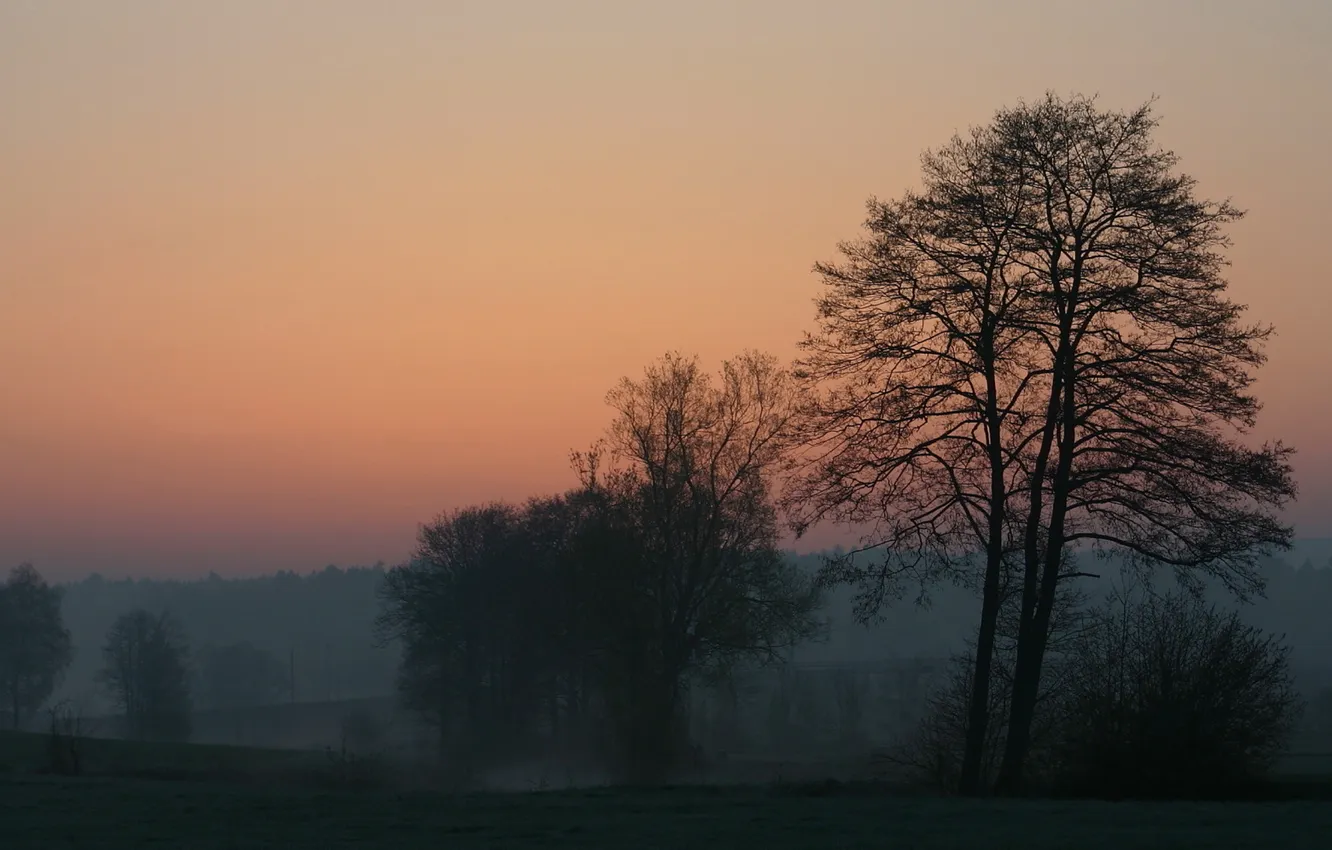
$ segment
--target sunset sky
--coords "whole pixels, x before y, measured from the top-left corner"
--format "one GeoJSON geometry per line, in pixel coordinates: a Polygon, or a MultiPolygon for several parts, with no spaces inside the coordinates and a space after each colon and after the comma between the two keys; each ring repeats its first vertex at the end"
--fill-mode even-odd
{"type": "Polygon", "coordinates": [[[569,449],[585,447],[607,425],[606,389],[670,348],[699,354],[708,366],[749,346],[789,357],[814,318],[814,262],[834,258],[837,241],[856,237],[868,196],[892,197],[917,184],[920,151],[1043,91],[1099,93],[1107,107],[1130,108],[1159,94],[1160,142],[1176,150],[1207,196],[1230,197],[1250,215],[1233,229],[1233,296],[1279,330],[1258,389],[1267,404],[1259,435],[1295,444],[1301,497],[1290,516],[1303,536],[1332,536],[1332,290],[1327,258],[1332,235],[1332,4],[1324,0],[1134,0],[1118,3],[729,0],[300,0],[0,0],[0,568],[29,559],[49,576],[242,573],[400,560],[411,547],[417,524],[452,506],[566,489],[569,449]]]}

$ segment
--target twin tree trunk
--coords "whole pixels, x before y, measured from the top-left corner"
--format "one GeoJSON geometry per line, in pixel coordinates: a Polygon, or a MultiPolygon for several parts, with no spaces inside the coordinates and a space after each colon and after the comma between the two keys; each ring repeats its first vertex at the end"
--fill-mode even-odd
{"type": "Polygon", "coordinates": [[[1092,98],[1050,96],[998,112],[994,122],[923,156],[924,190],[891,202],[871,201],[866,238],[841,247],[844,263],[816,265],[829,289],[819,300],[819,331],[805,339],[799,370],[818,391],[810,405],[810,462],[787,498],[797,533],[827,519],[874,528],[863,549],[880,549],[883,561],[868,568],[840,558],[827,569],[829,580],[860,584],[862,613],[873,615],[901,579],[937,582],[972,566],[961,555],[986,550],[982,603],[959,791],[981,793],[995,655],[1010,555],[1019,560],[1016,655],[997,791],[1021,792],[1060,581],[1069,570],[1066,549],[1084,542],[1120,550],[1136,561],[1214,575],[1240,593],[1261,591],[1257,555],[1289,544],[1293,532],[1278,513],[1294,494],[1289,448],[1277,443],[1252,449],[1236,438],[1253,428],[1260,406],[1250,389],[1271,328],[1243,323],[1244,308],[1226,299],[1224,226],[1243,216],[1239,209],[1194,196],[1194,180],[1175,171],[1176,156],[1153,143],[1151,104],[1127,113],[1100,110],[1092,98]]]}
{"type": "MultiPolygon", "coordinates": [[[[1071,340],[1072,304],[1076,302],[1081,266],[1076,260],[1068,310],[1064,325],[1056,370],[1060,375],[1051,398],[1062,395],[1061,412],[1056,424],[1059,432],[1059,456],[1054,478],[1050,522],[1039,582],[1034,599],[1034,611],[1027,608],[1033,594],[1025,593],[1015,670],[1009,728],[997,785],[999,793],[1016,793],[1022,790],[1025,762],[1030,746],[1030,734],[1039,695],[1039,686],[1063,559],[1064,537],[1076,436],[1075,366],[1071,340]]],[[[1035,503],[1030,521],[1034,525],[1040,522],[1035,503]]],[[[1029,527],[1029,541],[1036,531],[1029,527]]]]}
{"type": "Polygon", "coordinates": [[[1003,567],[1003,539],[1006,504],[1006,485],[1002,452],[1002,430],[997,401],[997,386],[993,364],[992,336],[987,333],[980,346],[987,365],[986,383],[987,455],[990,467],[990,492],[987,529],[988,541],[982,596],[982,607],[959,790],[962,795],[973,796],[981,793],[984,750],[989,723],[990,684],[998,621],[1002,600],[1000,594],[1000,578],[1003,567]]]}

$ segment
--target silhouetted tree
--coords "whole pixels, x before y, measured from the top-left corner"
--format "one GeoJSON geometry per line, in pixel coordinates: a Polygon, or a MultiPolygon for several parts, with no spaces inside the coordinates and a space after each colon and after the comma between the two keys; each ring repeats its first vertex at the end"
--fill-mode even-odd
{"type": "Polygon", "coordinates": [[[585,734],[599,724],[624,768],[658,775],[684,749],[686,692],[692,677],[722,674],[740,660],[766,659],[814,632],[815,588],[776,548],[776,521],[766,480],[788,446],[786,428],[792,400],[790,383],[769,358],[750,354],[724,367],[720,388],[684,359],[668,357],[639,383],[626,381],[609,397],[620,413],[610,433],[611,449],[574,455],[582,486],[561,496],[454,511],[422,529],[413,561],[388,572],[382,589],[381,638],[401,642],[400,691],[404,702],[440,726],[442,753],[464,774],[539,728],[585,734]]]}
{"type": "Polygon", "coordinates": [[[505,504],[457,510],[424,527],[412,562],[388,572],[382,590],[383,611],[378,625],[382,636],[399,641],[404,649],[398,684],[405,705],[421,712],[440,729],[442,753],[465,776],[487,750],[517,730],[521,707],[535,671],[529,661],[540,649],[536,627],[542,620],[527,621],[541,588],[534,586],[536,564],[520,558],[521,511],[505,504]]]}
{"type": "Polygon", "coordinates": [[[108,692],[123,713],[126,737],[133,740],[156,740],[181,741],[189,739],[192,717],[189,670],[187,666],[188,648],[181,625],[167,612],[156,615],[140,609],[125,614],[117,619],[108,633],[103,648],[104,667],[100,677],[108,692]]]}
{"type": "Polygon", "coordinates": [[[1035,442],[1024,542],[1023,596],[1008,733],[998,784],[1005,791],[1019,790],[1059,581],[1070,572],[1070,545],[1090,544],[1119,553],[1139,567],[1169,566],[1186,580],[1194,570],[1215,576],[1239,595],[1262,592],[1263,580],[1256,568],[1259,555],[1290,545],[1293,529],[1279,520],[1279,509],[1295,494],[1288,449],[1279,443],[1253,449],[1236,439],[1254,426],[1261,405],[1250,391],[1271,327],[1243,323],[1243,307],[1226,298],[1225,226],[1243,214],[1229,204],[1196,198],[1193,178],[1175,173],[1178,158],[1152,141],[1157,122],[1148,104],[1130,113],[1099,110],[1092,99],[1047,97],[1040,103],[1002,112],[994,122],[1005,169],[1041,175],[1012,243],[1040,283],[1032,315],[1050,366],[1046,409],[1035,442]]]}
{"type": "Polygon", "coordinates": [[[51,695],[73,657],[70,634],[64,625],[61,608],[62,590],[48,585],[30,563],[13,568],[8,578],[0,587],[0,692],[13,729],[20,729],[51,695]]]}
{"type": "Polygon", "coordinates": [[[810,462],[791,500],[797,531],[824,517],[872,524],[867,546],[885,546],[880,562],[867,568],[843,558],[826,575],[863,586],[862,613],[874,613],[903,575],[930,581],[970,569],[974,553],[983,553],[982,609],[961,788],[976,792],[990,708],[988,689],[1005,573],[1015,566],[1020,603],[1008,726],[998,784],[1008,792],[1020,788],[1059,583],[1077,573],[1075,553],[1082,545],[1117,551],[1140,566],[1212,574],[1241,595],[1262,590],[1255,559],[1291,540],[1276,511],[1293,495],[1288,449],[1279,444],[1250,449],[1235,438],[1253,425],[1260,405],[1249,391],[1270,328],[1242,323],[1243,309],[1225,298],[1223,227],[1241,214],[1230,205],[1197,199],[1192,179],[1175,174],[1176,157],[1154,146],[1150,104],[1130,113],[1103,111],[1089,98],[1048,96],[1038,103],[1000,111],[991,124],[925,158],[925,190],[895,203],[871,202],[867,239],[842,247],[845,264],[819,267],[829,288],[820,305],[820,331],[806,340],[802,373],[822,387],[809,419],[810,462]]]}
{"type": "Polygon", "coordinates": [[[670,354],[646,369],[642,380],[625,379],[607,397],[617,415],[608,432],[610,468],[604,478],[589,477],[588,486],[602,489],[624,508],[641,536],[641,554],[618,568],[631,579],[623,584],[617,642],[623,649],[618,693],[626,698],[623,733],[633,765],[648,772],[666,766],[679,752],[684,732],[683,695],[690,676],[718,676],[741,660],[776,661],[781,652],[818,632],[816,588],[777,550],[778,530],[769,484],[791,448],[797,388],[771,357],[748,352],[722,365],[719,382],[709,378],[694,360],[670,354]]]}
{"type": "Polygon", "coordinates": [[[565,738],[578,746],[599,748],[606,755],[605,723],[612,682],[623,665],[623,622],[633,612],[625,606],[640,575],[632,566],[642,557],[642,540],[635,517],[610,491],[594,486],[583,486],[558,497],[530,500],[523,512],[517,557],[528,566],[522,605],[523,641],[529,645],[528,662],[537,673],[533,681],[545,702],[552,734],[562,729],[565,738]]]}
{"type": "Polygon", "coordinates": [[[1018,449],[1032,416],[1032,388],[1045,368],[1028,355],[1033,336],[1027,318],[1030,282],[1006,242],[1025,204],[1031,176],[1000,168],[993,134],[979,130],[923,157],[925,189],[895,202],[870,201],[866,239],[841,245],[845,263],[816,265],[827,287],[818,304],[820,331],[806,337],[797,374],[820,387],[806,421],[807,466],[785,501],[799,535],[817,521],[831,519],[871,528],[864,547],[830,560],[824,579],[859,585],[856,614],[868,621],[912,579],[927,583],[971,570],[976,552],[983,553],[982,606],[969,723],[972,732],[962,775],[964,792],[975,791],[990,702],[988,692],[1005,555],[1016,547],[1010,499],[1024,488],[1025,474],[1018,449]],[[863,562],[864,549],[877,549],[878,561],[863,562]]]}
{"type": "Polygon", "coordinates": [[[210,709],[228,709],[269,705],[279,701],[288,688],[289,671],[272,653],[254,646],[246,641],[227,645],[206,647],[199,654],[199,677],[201,702],[210,709]]]}

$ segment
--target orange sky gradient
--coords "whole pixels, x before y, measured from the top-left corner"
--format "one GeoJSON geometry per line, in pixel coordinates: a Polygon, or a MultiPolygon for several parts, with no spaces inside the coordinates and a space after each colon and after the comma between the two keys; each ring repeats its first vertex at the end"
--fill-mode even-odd
{"type": "Polygon", "coordinates": [[[1130,108],[1158,93],[1162,143],[1176,150],[1207,196],[1232,198],[1251,215],[1233,229],[1233,295],[1279,329],[1258,389],[1267,406],[1259,434],[1295,444],[1301,499],[1289,515],[1303,536],[1332,536],[1332,298],[1325,257],[1332,200],[1332,5],[1323,0],[1252,2],[1161,0],[1106,5],[1045,2],[751,2],[243,0],[180,2],[7,0],[0,18],[0,568],[30,559],[49,576],[238,574],[402,559],[420,522],[460,504],[561,490],[573,484],[566,453],[595,439],[610,419],[604,392],[670,348],[699,354],[708,365],[750,346],[788,357],[814,320],[815,261],[833,259],[837,241],[856,237],[868,195],[891,197],[918,183],[918,154],[1019,99],[1054,91],[1099,93],[1107,106],[1130,108]]]}

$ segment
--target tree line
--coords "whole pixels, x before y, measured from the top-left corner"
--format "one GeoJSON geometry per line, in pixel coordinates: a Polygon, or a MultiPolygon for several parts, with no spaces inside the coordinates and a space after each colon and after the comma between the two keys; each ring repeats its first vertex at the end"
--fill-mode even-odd
{"type": "MultiPolygon", "coordinates": [[[[137,605],[113,617],[98,643],[93,681],[110,713],[119,717],[123,737],[140,740],[189,740],[194,712],[199,708],[220,710],[267,705],[283,700],[290,691],[289,668],[273,653],[244,640],[205,644],[194,651],[183,621],[168,608],[137,605]]],[[[5,702],[0,711],[5,729],[32,729],[43,707],[54,713],[52,719],[88,721],[92,706],[86,700],[63,699],[51,704],[76,655],[65,611],[69,587],[49,585],[31,564],[20,564],[0,586],[0,684],[5,702]]]]}
{"type": "MultiPolygon", "coordinates": [[[[59,694],[98,712],[110,709],[98,698],[103,692],[96,678],[102,664],[97,650],[116,617],[137,607],[154,612],[169,611],[187,626],[193,651],[198,710],[224,709],[241,703],[254,705],[253,698],[230,693],[221,675],[213,675],[212,657],[246,643],[265,658],[253,666],[266,667],[273,676],[280,672],[281,682],[267,688],[266,702],[313,702],[386,696],[392,692],[397,655],[393,649],[374,646],[374,622],[378,612],[376,591],[383,579],[384,568],[377,566],[340,568],[332,566],[303,575],[288,571],[266,576],[224,578],[213,574],[201,579],[112,579],[96,576],[64,585],[63,609],[77,652],[59,694]]],[[[258,669],[244,675],[262,678],[258,669]]]]}

